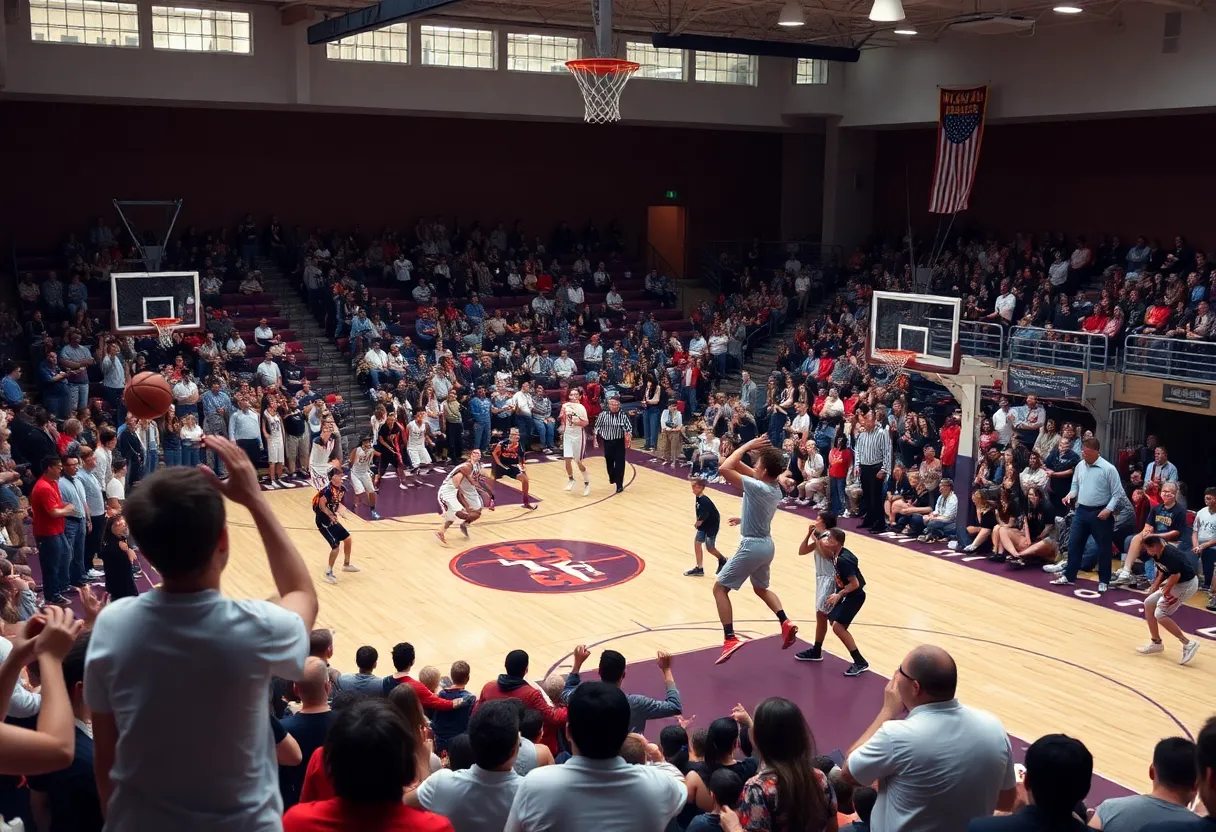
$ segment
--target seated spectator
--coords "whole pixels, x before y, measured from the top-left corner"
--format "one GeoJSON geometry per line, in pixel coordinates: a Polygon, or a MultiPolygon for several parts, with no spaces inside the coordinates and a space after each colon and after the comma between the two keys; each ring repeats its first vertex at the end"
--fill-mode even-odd
{"type": "Polygon", "coordinates": [[[737,774],[726,768],[720,768],[711,776],[708,788],[712,796],[711,808],[708,812],[695,816],[686,828],[686,832],[713,832],[722,828],[721,819],[729,814],[733,815],[737,812],[742,796],[743,782],[737,774]]]}
{"type": "Polygon", "coordinates": [[[957,497],[953,492],[953,482],[948,478],[943,478],[940,483],[940,492],[932,512],[922,516],[913,514],[910,520],[910,526],[920,542],[937,542],[955,537],[957,532],[957,522],[958,502],[957,497]]]}
{"type": "Polygon", "coordinates": [[[269,325],[268,319],[264,317],[259,320],[259,324],[254,330],[254,339],[256,344],[264,349],[268,349],[274,339],[274,331],[269,325]]]}
{"type": "Polygon", "coordinates": [[[1026,752],[1024,784],[1030,804],[1015,814],[997,817],[976,817],[966,826],[969,832],[1084,832],[1085,820],[1077,814],[1077,808],[1089,792],[1093,771],[1093,756],[1080,741],[1062,734],[1050,734],[1037,739],[1026,752]]]}
{"type": "MultiPolygon", "coordinates": [[[[627,694],[630,707],[630,733],[644,733],[647,720],[675,717],[682,713],[682,702],[671,671],[672,657],[666,652],[658,651],[657,664],[663,675],[667,693],[666,699],[662,702],[640,694],[627,694]]],[[[604,650],[601,655],[598,668],[601,681],[621,688],[626,674],[626,662],[624,656],[615,650],[604,650]]],[[[580,671],[583,664],[590,655],[590,651],[582,644],[574,649],[572,670],[567,677],[562,697],[566,702],[580,683],[580,671]]]]}
{"type": "Polygon", "coordinates": [[[516,792],[523,779],[512,769],[520,743],[519,709],[512,702],[498,700],[478,709],[470,721],[467,736],[475,763],[467,770],[440,769],[405,797],[405,805],[429,810],[447,818],[457,832],[500,832],[506,824],[516,792]]]}
{"type": "Polygon", "coordinates": [[[1157,823],[1143,827],[1144,832],[1209,832],[1216,823],[1216,782],[1216,716],[1208,720],[1199,733],[1196,742],[1196,762],[1198,770],[1198,795],[1208,816],[1202,821],[1193,818],[1157,823]]]}
{"type": "Polygon", "coordinates": [[[699,759],[689,763],[689,771],[686,777],[689,795],[688,802],[690,807],[706,812],[711,811],[713,802],[712,785],[713,776],[720,770],[732,771],[743,784],[758,773],[761,761],[753,755],[739,761],[735,755],[740,745],[741,736],[751,744],[748,736],[752,726],[752,719],[742,707],[737,707],[733,716],[715,719],[706,730],[703,753],[696,755],[699,759]]]}
{"type": "Polygon", "coordinates": [[[841,832],[870,832],[871,816],[877,800],[878,794],[877,790],[869,786],[860,786],[854,789],[853,798],[853,804],[858,820],[840,828],[841,832]]]}
{"type": "Polygon", "coordinates": [[[410,727],[391,704],[377,699],[354,703],[338,713],[326,738],[323,754],[324,770],[333,785],[334,798],[294,806],[282,819],[283,832],[367,832],[372,829],[387,832],[453,832],[452,823],[437,815],[402,803],[402,793],[414,780],[415,739],[410,727]]]}
{"type": "Polygon", "coordinates": [[[661,832],[686,803],[687,789],[682,780],[656,767],[627,764],[618,754],[629,732],[630,710],[627,698],[619,688],[602,682],[588,682],[575,689],[570,698],[568,732],[574,754],[565,764],[538,768],[520,783],[503,832],[539,832],[543,830],[595,829],[604,832],[661,832]]]}
{"type": "Polygon", "coordinates": [[[256,270],[248,273],[239,285],[239,293],[246,295],[261,294],[264,290],[260,280],[261,272],[256,270]]]}
{"type": "Polygon", "coordinates": [[[546,701],[545,695],[526,680],[529,663],[528,653],[522,650],[514,650],[507,654],[504,665],[505,673],[498,676],[496,680],[485,683],[478,698],[477,707],[495,699],[512,698],[521,700],[527,709],[534,709],[546,714],[552,710],[552,705],[546,701]]]}
{"type": "Polygon", "coordinates": [[[392,653],[392,659],[397,672],[383,679],[382,686],[382,694],[388,696],[394,688],[406,683],[414,689],[424,709],[431,711],[449,711],[455,708],[465,707],[468,703],[462,699],[441,699],[421,682],[409,676],[409,672],[415,662],[415,650],[412,644],[405,642],[395,644],[392,653]]]}
{"type": "Polygon", "coordinates": [[[970,819],[1012,809],[1016,795],[1016,778],[1010,741],[1000,721],[989,713],[960,704],[956,698],[957,667],[948,652],[933,646],[920,646],[907,654],[886,690],[880,716],[853,746],[842,769],[857,785],[879,783],[879,794],[872,821],[876,829],[913,829],[935,832],[961,829],[970,819]],[[909,710],[906,718],[899,718],[905,707],[909,710]]]}
{"type": "Polygon", "coordinates": [[[1149,772],[1152,788],[1148,794],[1108,799],[1099,804],[1088,826],[1107,832],[1138,832],[1153,824],[1178,822],[1195,824],[1195,815],[1188,809],[1196,797],[1198,772],[1196,757],[1196,744],[1187,738],[1171,737],[1159,741],[1155,747],[1149,772]]]}
{"type": "Polygon", "coordinates": [[[85,699],[92,713],[97,785],[109,828],[126,829],[212,830],[233,822],[274,829],[282,810],[266,718],[266,691],[272,676],[301,676],[308,651],[308,631],[315,619],[317,602],[309,571],[260,489],[255,469],[235,444],[218,436],[206,441],[220,456],[230,476],[221,483],[208,468],[167,467],[144,480],[123,509],[133,536],[162,578],[161,586],[140,596],[111,603],[102,610],[95,623],[87,655],[85,699]],[[218,591],[228,559],[225,497],[248,510],[258,524],[279,601],[231,600],[218,591]],[[209,691],[207,708],[194,709],[185,721],[177,698],[182,690],[209,691]],[[243,684],[215,685],[216,678],[245,679],[243,684]]]}
{"type": "Polygon", "coordinates": [[[339,690],[354,692],[374,696],[383,696],[384,680],[373,673],[378,662],[378,651],[373,646],[361,646],[356,652],[356,659],[357,673],[342,674],[339,678],[338,685],[339,690]]]}

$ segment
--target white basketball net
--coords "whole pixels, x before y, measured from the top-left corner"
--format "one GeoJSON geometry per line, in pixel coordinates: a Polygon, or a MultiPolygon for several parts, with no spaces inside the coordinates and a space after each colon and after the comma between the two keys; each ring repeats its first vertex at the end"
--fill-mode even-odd
{"type": "Polygon", "coordinates": [[[632,76],[640,67],[638,63],[609,59],[588,59],[568,62],[566,66],[577,81],[585,101],[585,122],[598,124],[616,122],[621,119],[620,98],[624,87],[632,76]]]}
{"type": "Polygon", "coordinates": [[[173,343],[172,335],[174,326],[180,323],[180,319],[165,319],[159,318],[148,321],[156,328],[159,344],[163,347],[170,347],[173,343]]]}

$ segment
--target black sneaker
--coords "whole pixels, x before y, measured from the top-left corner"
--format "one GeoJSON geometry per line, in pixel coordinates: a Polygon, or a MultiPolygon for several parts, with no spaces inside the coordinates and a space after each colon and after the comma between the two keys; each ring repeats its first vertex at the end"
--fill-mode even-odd
{"type": "Polygon", "coordinates": [[[727,562],[727,558],[723,558],[718,560],[717,566],[715,570],[715,574],[720,573],[722,569],[723,569],[727,562]]]}
{"type": "Polygon", "coordinates": [[[1004,553],[991,553],[987,558],[988,561],[996,563],[1005,563],[1007,560],[1007,555],[1004,553]]]}
{"type": "Polygon", "coordinates": [[[869,668],[868,662],[863,661],[861,662],[854,662],[848,667],[844,673],[844,675],[851,677],[859,676],[868,670],[869,668]]]}
{"type": "Polygon", "coordinates": [[[616,493],[622,493],[624,489],[622,485],[617,485],[616,488],[616,493]]]}
{"type": "Polygon", "coordinates": [[[818,662],[823,661],[822,647],[813,646],[795,654],[795,658],[800,661],[818,662]]]}
{"type": "Polygon", "coordinates": [[[705,574],[703,567],[694,567],[683,573],[686,576],[702,576],[705,574]]]}

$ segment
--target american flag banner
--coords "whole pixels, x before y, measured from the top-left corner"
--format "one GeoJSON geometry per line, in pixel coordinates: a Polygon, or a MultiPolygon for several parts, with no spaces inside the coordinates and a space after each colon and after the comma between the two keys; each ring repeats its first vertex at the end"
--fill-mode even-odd
{"type": "Polygon", "coordinates": [[[929,208],[930,213],[951,214],[967,208],[977,166],[985,121],[988,86],[967,89],[940,89],[939,124],[936,164],[929,208]]]}

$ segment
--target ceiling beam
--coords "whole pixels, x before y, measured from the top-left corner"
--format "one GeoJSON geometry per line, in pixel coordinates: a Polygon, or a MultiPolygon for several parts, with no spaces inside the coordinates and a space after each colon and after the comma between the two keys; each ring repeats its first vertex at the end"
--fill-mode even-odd
{"type": "Polygon", "coordinates": [[[860,50],[851,48],[813,44],[695,35],[669,35],[655,32],[652,36],[652,43],[655,47],[717,52],[729,52],[752,55],[791,58],[807,58],[852,63],[859,61],[860,50]]]}
{"type": "Polygon", "coordinates": [[[375,5],[352,11],[338,17],[320,22],[309,27],[307,37],[309,45],[329,43],[351,35],[374,30],[420,15],[430,13],[461,0],[383,0],[375,5]]]}

